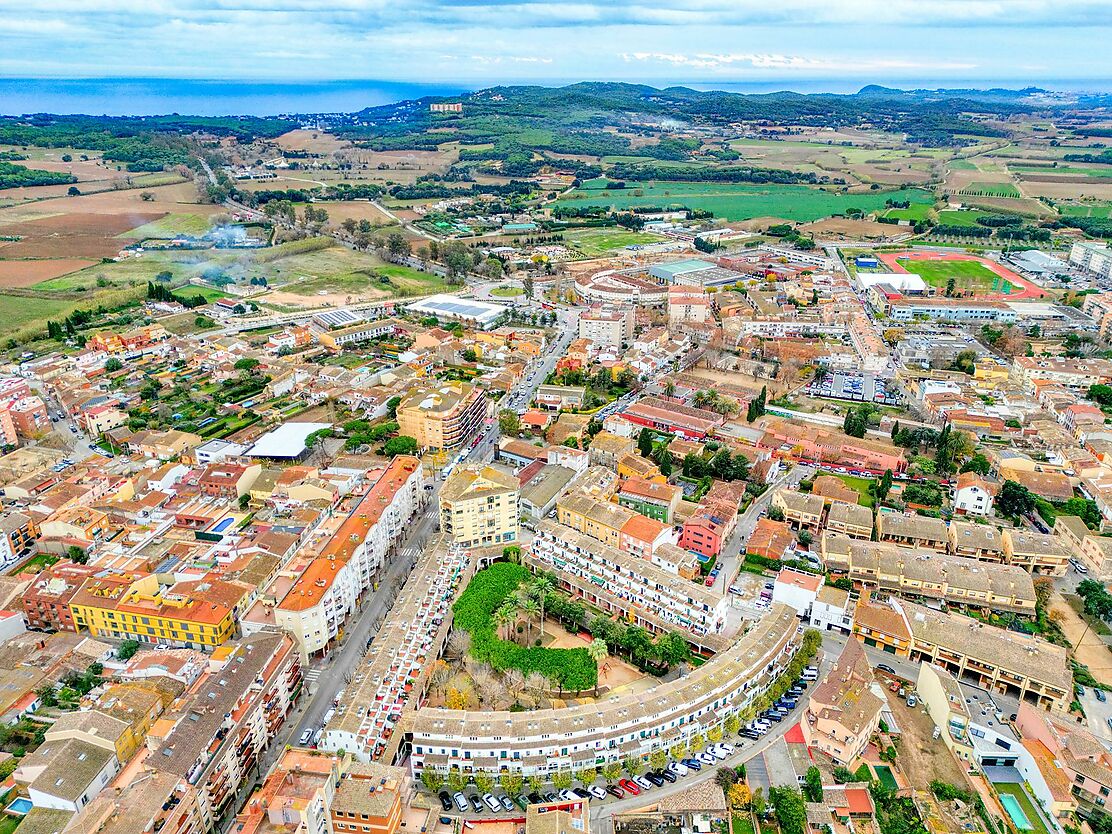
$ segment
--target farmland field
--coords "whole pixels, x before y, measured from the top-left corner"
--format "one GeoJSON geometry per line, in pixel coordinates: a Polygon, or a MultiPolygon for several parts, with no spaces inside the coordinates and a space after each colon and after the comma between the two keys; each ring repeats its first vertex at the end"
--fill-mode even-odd
{"type": "Polygon", "coordinates": [[[173,213],[125,232],[120,237],[141,240],[149,238],[164,239],[170,239],[180,235],[200,236],[209,230],[211,224],[209,216],[198,214],[173,213]]]}
{"type": "Polygon", "coordinates": [[[606,206],[618,210],[649,206],[680,206],[713,212],[716,217],[728,220],[740,220],[767,216],[802,222],[807,222],[856,208],[869,212],[885,209],[885,200],[910,200],[916,203],[930,203],[934,198],[927,192],[917,189],[861,194],[844,194],[801,185],[770,185],[680,182],[653,182],[649,183],[627,183],[626,189],[580,188],[558,202],[567,207],[606,206]]]}
{"type": "Polygon", "coordinates": [[[938,213],[938,222],[940,225],[959,226],[978,226],[976,221],[978,217],[987,216],[988,212],[973,210],[943,210],[938,213]]]}
{"type": "Polygon", "coordinates": [[[959,193],[993,197],[1020,197],[1021,194],[1017,187],[1011,183],[1003,182],[994,182],[974,181],[965,186],[959,193]]]}
{"type": "Polygon", "coordinates": [[[77,259],[41,259],[39,260],[0,260],[0,287],[27,287],[92,266],[96,261],[77,259]]]}
{"type": "Polygon", "coordinates": [[[1093,203],[1091,204],[1060,204],[1056,207],[1061,215],[1073,217],[1084,217],[1107,218],[1112,217],[1112,203],[1093,203]]]}
{"type": "Polygon", "coordinates": [[[925,219],[934,206],[930,203],[913,203],[907,208],[892,208],[883,212],[882,217],[899,220],[917,221],[925,219]]]}
{"type": "Polygon", "coordinates": [[[576,249],[588,257],[595,257],[605,255],[628,246],[657,242],[663,238],[656,235],[635,232],[622,229],[589,229],[569,232],[565,236],[565,242],[568,246],[576,249]]]}

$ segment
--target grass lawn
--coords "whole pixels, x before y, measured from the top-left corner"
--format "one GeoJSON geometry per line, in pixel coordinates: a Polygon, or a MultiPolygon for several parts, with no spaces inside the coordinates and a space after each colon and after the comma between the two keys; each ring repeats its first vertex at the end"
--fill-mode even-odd
{"type": "Polygon", "coordinates": [[[23,817],[14,817],[5,814],[0,819],[0,834],[12,834],[23,821],[23,817]]]}
{"type": "Polygon", "coordinates": [[[1112,203],[1093,203],[1091,204],[1060,204],[1056,207],[1061,215],[1073,217],[1084,217],[1107,218],[1112,217],[1112,203]]]}
{"type": "Polygon", "coordinates": [[[928,285],[938,288],[946,288],[949,279],[953,277],[958,288],[981,293],[996,292],[1010,292],[1012,288],[1011,284],[977,261],[927,261],[901,258],[900,263],[907,271],[920,275],[928,285]]]}
{"type": "Polygon", "coordinates": [[[507,298],[519,296],[524,294],[524,288],[513,286],[500,286],[490,290],[490,295],[497,297],[505,297],[507,298]]]}
{"type": "Polygon", "coordinates": [[[848,486],[858,492],[860,505],[871,508],[873,507],[875,502],[873,496],[869,490],[870,486],[874,483],[873,479],[841,474],[835,475],[848,486]]]}
{"type": "Polygon", "coordinates": [[[1032,826],[1031,830],[1039,834],[1049,834],[1032,802],[1021,784],[1009,783],[993,783],[993,787],[1000,796],[1009,795],[1015,798],[1032,826]]]}
{"type": "Polygon", "coordinates": [[[938,213],[938,221],[940,225],[959,226],[978,226],[976,218],[986,216],[990,213],[978,210],[943,210],[938,213]]]}
{"type": "Polygon", "coordinates": [[[934,206],[928,203],[913,203],[907,208],[893,208],[889,209],[883,213],[883,217],[899,220],[917,221],[925,219],[934,206]]]}
{"type": "Polygon", "coordinates": [[[164,217],[137,227],[118,236],[120,237],[143,240],[149,238],[170,239],[180,235],[200,236],[209,230],[211,225],[209,216],[198,214],[173,213],[164,217]]]}
{"type": "Polygon", "coordinates": [[[651,243],[663,240],[660,236],[621,229],[591,229],[568,232],[565,236],[565,243],[578,250],[584,255],[590,257],[602,256],[629,246],[651,243]]]}
{"type": "Polygon", "coordinates": [[[625,189],[580,188],[560,200],[560,204],[572,207],[605,206],[620,210],[644,206],[670,207],[679,206],[714,212],[715,217],[727,220],[742,220],[756,217],[773,216],[800,222],[808,222],[856,208],[866,212],[883,211],[887,199],[933,204],[933,195],[921,189],[906,189],[898,191],[848,194],[802,185],[665,182],[644,183],[628,182],[625,189]]]}
{"type": "Polygon", "coordinates": [[[754,829],[751,818],[748,814],[742,814],[734,813],[732,816],[731,834],[754,834],[754,829]]]}
{"type": "Polygon", "coordinates": [[[39,553],[23,564],[14,568],[13,571],[23,572],[24,571],[33,571],[48,567],[59,561],[59,556],[49,553],[39,553]]]}
{"type": "Polygon", "coordinates": [[[973,182],[957,193],[964,194],[972,194],[981,196],[1000,197],[1009,197],[1013,198],[1022,196],[1015,184],[999,182],[973,182]]]}

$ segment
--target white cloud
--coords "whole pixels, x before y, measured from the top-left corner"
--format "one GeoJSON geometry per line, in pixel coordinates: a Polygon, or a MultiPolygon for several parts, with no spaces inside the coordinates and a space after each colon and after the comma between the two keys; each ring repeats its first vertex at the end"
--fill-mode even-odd
{"type": "Polygon", "coordinates": [[[622,54],[621,58],[627,62],[645,62],[700,69],[727,69],[733,67],[765,70],[810,71],[829,72],[833,71],[854,72],[905,69],[940,71],[969,70],[977,68],[977,64],[969,62],[921,62],[898,58],[821,58],[767,53],[763,54],[744,53],[738,54],[697,53],[693,54],[635,52],[622,54]]]}

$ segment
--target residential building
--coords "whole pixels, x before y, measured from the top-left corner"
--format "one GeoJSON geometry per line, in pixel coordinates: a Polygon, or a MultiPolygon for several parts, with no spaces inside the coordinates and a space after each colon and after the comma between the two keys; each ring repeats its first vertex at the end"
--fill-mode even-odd
{"type": "Polygon", "coordinates": [[[964,472],[959,475],[955,483],[953,495],[953,504],[955,512],[962,515],[987,516],[992,515],[993,505],[993,499],[997,490],[997,485],[993,484],[974,472],[964,472]]]}
{"type": "Polygon", "coordinates": [[[1066,719],[1065,714],[1058,715],[1041,712],[1024,702],[1016,715],[1015,724],[1025,743],[1036,742],[1044,746],[1052,759],[1052,767],[1063,774],[1082,815],[1086,815],[1095,810],[1106,811],[1112,793],[1112,756],[1103,739],[1092,733],[1085,725],[1066,719]]]}
{"type": "Polygon", "coordinates": [[[546,520],[538,523],[532,543],[524,556],[525,563],[534,569],[551,572],[561,585],[593,606],[638,624],[655,634],[678,628],[695,645],[707,652],[719,650],[725,644],[722,639],[710,639],[722,632],[729,603],[726,597],[694,582],[676,581],[675,577],[647,560],[604,545],[568,527],[546,520]]]}
{"type": "Polygon", "coordinates": [[[559,411],[566,408],[575,409],[583,407],[586,394],[586,388],[581,386],[549,385],[545,384],[538,387],[534,398],[538,407],[552,411],[559,411]]]}
{"type": "Polygon", "coordinates": [[[1112,278],[1112,250],[1107,245],[1092,241],[1076,241],[1072,246],[1069,257],[1070,264],[1098,277],[1112,278]]]}
{"type": "Polygon", "coordinates": [[[617,494],[618,503],[641,514],[665,523],[671,523],[683,494],[681,490],[676,486],[648,481],[640,478],[628,478],[620,484],[617,494]]]}
{"type": "Polygon", "coordinates": [[[452,542],[463,547],[479,547],[511,544],[517,541],[519,517],[519,485],[517,479],[489,466],[465,466],[456,469],[444,484],[439,493],[441,529],[452,542]]]}
{"type": "Polygon", "coordinates": [[[717,557],[737,523],[736,505],[729,505],[719,501],[710,500],[709,494],[698,507],[683,523],[679,540],[679,546],[699,554],[702,562],[717,557]]]}
{"type": "Polygon", "coordinates": [[[777,605],[744,635],[683,677],[657,685],[647,692],[625,692],[601,701],[569,706],[565,709],[524,712],[449,710],[425,707],[403,717],[403,729],[409,741],[411,767],[416,775],[425,767],[448,768],[456,766],[496,773],[503,768],[526,776],[623,761],[627,756],[644,757],[722,725],[727,719],[755,703],[784,670],[800,644],[798,622],[792,609],[777,605]]]}
{"type": "Polygon", "coordinates": [[[578,334],[580,339],[588,339],[597,346],[621,349],[632,341],[634,325],[634,308],[605,307],[586,310],[580,313],[578,334]]]}
{"type": "Polygon", "coordinates": [[[850,538],[868,540],[872,539],[873,527],[873,513],[871,509],[857,504],[852,504],[839,501],[834,501],[828,510],[825,529],[834,532],[843,534],[850,538]]]}
{"type": "Polygon", "coordinates": [[[29,627],[46,631],[76,631],[70,606],[71,602],[86,580],[103,570],[99,567],[63,561],[43,569],[30,584],[25,591],[22,599],[24,616],[29,627]]]}
{"type": "Polygon", "coordinates": [[[884,697],[873,691],[875,684],[871,668],[863,647],[859,642],[850,639],[837,660],[820,683],[810,692],[801,727],[808,745],[828,755],[835,764],[851,768],[863,753],[873,734],[878,728],[882,710],[886,704],[884,697]]]}
{"type": "Polygon", "coordinates": [[[881,542],[888,542],[905,548],[924,548],[945,552],[948,546],[949,534],[945,520],[915,514],[894,512],[879,512],[877,518],[877,539],[881,542]]]}
{"type": "Polygon", "coordinates": [[[953,555],[988,562],[1005,562],[1005,554],[1002,534],[997,528],[984,524],[977,524],[952,520],[949,526],[949,552],[953,555]]]}
{"type": "Polygon", "coordinates": [[[1068,568],[1068,554],[1055,536],[1018,529],[1008,529],[1003,532],[1002,538],[1006,563],[1021,567],[1029,573],[1054,576],[1063,576],[1068,568]]]}
{"type": "Polygon", "coordinates": [[[57,741],[46,741],[36,750],[22,759],[15,774],[16,781],[25,786],[28,796],[35,807],[77,812],[82,809],[105,788],[111,778],[119,771],[120,763],[113,751],[80,739],[71,738],[57,741]]]}
{"type": "Polygon", "coordinates": [[[825,508],[825,504],[821,496],[787,489],[780,489],[773,495],[771,505],[783,513],[784,521],[794,529],[800,530],[805,529],[816,530],[821,527],[825,508]]]}
{"type": "Polygon", "coordinates": [[[413,437],[422,449],[455,449],[467,443],[479,428],[486,414],[486,401],[481,389],[464,382],[437,382],[411,389],[402,399],[397,408],[400,435],[413,437]]]}
{"type": "Polygon", "coordinates": [[[12,510],[0,515],[0,568],[6,568],[29,556],[39,533],[39,529],[32,515],[12,510]]]}
{"type": "Polygon", "coordinates": [[[351,762],[345,769],[335,789],[330,808],[331,831],[340,834],[355,832],[362,834],[396,834],[404,824],[402,820],[403,809],[407,808],[412,791],[410,773],[401,768],[379,763],[351,762]]]}
{"type": "Polygon", "coordinates": [[[1035,611],[1035,593],[1031,577],[1022,567],[1007,565],[987,566],[974,560],[941,552],[903,548],[889,543],[853,540],[839,534],[828,532],[822,536],[822,557],[827,570],[846,574],[858,588],[880,591],[997,611],[1006,611],[1033,616],[1035,611]]]}

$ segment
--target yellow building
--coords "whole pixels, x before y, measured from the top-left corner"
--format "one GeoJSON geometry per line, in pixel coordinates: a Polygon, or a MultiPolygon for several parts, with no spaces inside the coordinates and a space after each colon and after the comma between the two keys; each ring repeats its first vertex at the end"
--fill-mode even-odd
{"type": "Polygon", "coordinates": [[[92,635],[134,640],[145,643],[166,644],[207,650],[222,644],[236,633],[236,611],[243,603],[249,591],[246,587],[219,580],[182,582],[172,586],[161,585],[154,574],[142,577],[113,575],[88,579],[69,603],[76,631],[87,629],[92,635]]]}
{"type": "Polygon", "coordinates": [[[993,359],[987,358],[976,361],[974,367],[974,379],[982,382],[998,384],[1007,382],[1009,377],[1010,370],[1009,366],[1000,364],[993,359]]]}
{"type": "Polygon", "coordinates": [[[557,502],[557,521],[595,539],[617,550],[623,550],[621,530],[630,519],[638,514],[631,510],[604,500],[578,492],[574,492],[561,497],[557,502]]]}
{"type": "Polygon", "coordinates": [[[517,479],[488,466],[467,466],[454,471],[440,491],[440,514],[442,530],[453,543],[465,547],[475,547],[511,544],[518,540],[519,508],[519,487],[517,479]]]}
{"type": "Polygon", "coordinates": [[[486,402],[482,391],[473,385],[458,381],[438,382],[413,388],[403,397],[397,408],[397,420],[400,434],[414,438],[422,449],[454,449],[466,443],[479,429],[486,414],[486,402]]]}

